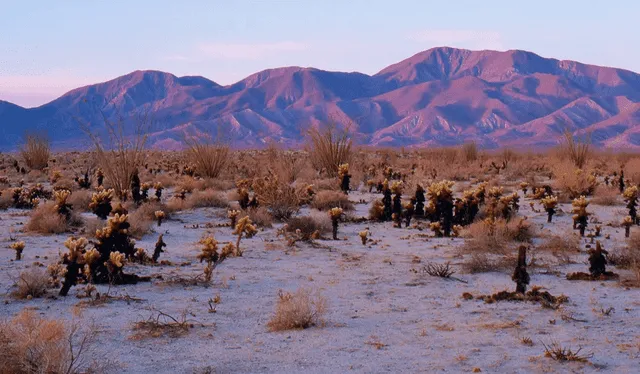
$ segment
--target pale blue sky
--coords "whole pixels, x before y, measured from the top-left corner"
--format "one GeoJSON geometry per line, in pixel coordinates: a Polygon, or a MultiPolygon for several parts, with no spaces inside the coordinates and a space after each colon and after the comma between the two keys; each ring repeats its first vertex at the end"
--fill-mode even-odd
{"type": "Polygon", "coordinates": [[[282,66],[311,66],[327,70],[356,71],[373,74],[387,66],[428,48],[445,45],[473,49],[526,49],[544,56],[640,71],[640,33],[634,26],[640,13],[640,1],[621,1],[593,2],[573,0],[537,1],[469,0],[447,1],[412,0],[378,1],[374,0],[216,1],[113,0],[109,1],[38,1],[0,0],[0,99],[29,107],[43,104],[73,88],[114,78],[134,70],[151,69],[166,71],[178,75],[202,75],[220,84],[230,84],[263,69],[282,66]]]}

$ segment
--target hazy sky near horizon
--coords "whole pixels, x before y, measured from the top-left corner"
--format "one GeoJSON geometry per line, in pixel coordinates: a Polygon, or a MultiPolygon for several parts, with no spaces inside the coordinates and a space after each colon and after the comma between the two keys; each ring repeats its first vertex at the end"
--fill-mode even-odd
{"type": "Polygon", "coordinates": [[[487,1],[459,0],[455,2],[423,0],[322,0],[204,1],[126,0],[94,1],[0,0],[0,99],[27,107],[42,105],[74,88],[115,78],[135,70],[159,70],[179,75],[201,75],[220,84],[231,84],[261,70],[284,66],[304,66],[328,70],[355,71],[371,74],[423,50],[439,46],[494,50],[525,49],[546,57],[576,60],[585,63],[618,67],[640,72],[640,34],[634,28],[640,9],[640,2],[629,0],[590,2],[574,0],[540,0],[533,2],[498,0],[487,1]]]}

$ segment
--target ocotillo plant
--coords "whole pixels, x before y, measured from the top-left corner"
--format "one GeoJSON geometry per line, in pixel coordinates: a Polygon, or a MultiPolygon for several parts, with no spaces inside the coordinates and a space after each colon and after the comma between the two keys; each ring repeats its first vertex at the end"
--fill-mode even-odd
{"type": "Polygon", "coordinates": [[[22,259],[22,254],[24,249],[26,245],[24,241],[18,241],[11,244],[9,247],[15,251],[15,260],[18,261],[22,259]]]}
{"type": "Polygon", "coordinates": [[[165,212],[161,210],[158,210],[154,212],[155,218],[156,218],[158,227],[160,227],[162,223],[162,222],[166,217],[166,216],[165,212]]]}
{"type": "Polygon", "coordinates": [[[605,257],[608,252],[602,248],[600,241],[596,241],[596,248],[589,251],[590,256],[589,257],[590,268],[588,269],[593,277],[598,277],[601,275],[605,274],[607,261],[605,257]]]}
{"type": "Polygon", "coordinates": [[[330,209],[328,213],[332,223],[332,234],[333,240],[338,240],[337,234],[338,232],[338,225],[339,221],[341,218],[343,213],[343,209],[338,207],[333,207],[335,208],[330,209]]]}
{"type": "Polygon", "coordinates": [[[623,198],[627,204],[626,206],[629,212],[629,216],[631,217],[633,223],[637,225],[638,221],[637,213],[638,187],[636,186],[630,186],[625,189],[623,193],[623,198]]]}
{"type": "Polygon", "coordinates": [[[625,228],[625,236],[627,239],[630,235],[630,229],[634,222],[633,218],[631,216],[627,216],[623,219],[622,224],[625,228]]]}
{"type": "Polygon", "coordinates": [[[154,252],[152,258],[153,262],[157,262],[159,258],[161,253],[165,252],[163,248],[164,247],[166,247],[166,243],[163,240],[163,234],[160,234],[156,243],[155,242],[154,252]]]}
{"type": "Polygon", "coordinates": [[[110,189],[108,190],[104,190],[97,192],[92,195],[91,201],[89,205],[89,209],[97,216],[101,219],[107,219],[112,210],[111,202],[113,198],[114,190],[110,189]]]}
{"type": "Polygon", "coordinates": [[[558,203],[558,199],[557,196],[549,196],[542,198],[541,203],[546,211],[548,216],[547,218],[547,222],[550,223],[552,222],[552,218],[553,216],[556,212],[556,208],[558,203]]]}
{"type": "Polygon", "coordinates": [[[343,193],[348,194],[350,189],[350,180],[351,176],[349,173],[349,164],[341,164],[338,169],[338,173],[340,180],[340,187],[343,193]]]}
{"type": "Polygon", "coordinates": [[[164,188],[161,182],[158,182],[154,184],[155,194],[157,201],[160,202],[162,197],[162,193],[164,189],[164,188]]]}
{"type": "Polygon", "coordinates": [[[402,181],[394,181],[390,187],[391,191],[394,195],[392,201],[392,216],[396,218],[394,220],[396,227],[400,228],[402,223],[402,203],[401,199],[402,195],[402,181]]]}
{"type": "Polygon", "coordinates": [[[588,216],[591,214],[586,211],[586,209],[589,204],[584,195],[579,197],[573,200],[572,205],[573,206],[572,210],[574,222],[576,224],[580,231],[581,236],[584,236],[586,228],[588,224],[588,216]]]}
{"type": "Polygon", "coordinates": [[[517,265],[514,272],[512,276],[512,280],[516,283],[516,292],[519,293],[524,294],[528,285],[530,281],[530,277],[526,269],[526,246],[520,246],[519,249],[517,265]]]}
{"type": "Polygon", "coordinates": [[[240,242],[243,235],[248,238],[253,237],[257,232],[257,230],[248,216],[245,216],[239,220],[233,232],[234,235],[237,235],[237,239],[234,250],[236,256],[242,256],[243,252],[240,248],[240,242]]]}
{"type": "Polygon", "coordinates": [[[415,207],[415,215],[420,218],[425,216],[424,215],[424,204],[426,200],[425,197],[425,191],[421,184],[417,184],[416,188],[415,197],[416,204],[415,207]]]}

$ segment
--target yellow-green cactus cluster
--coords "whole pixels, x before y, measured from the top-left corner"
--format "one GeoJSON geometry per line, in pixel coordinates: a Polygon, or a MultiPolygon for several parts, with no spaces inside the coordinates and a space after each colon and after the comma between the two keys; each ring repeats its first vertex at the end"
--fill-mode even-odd
{"type": "Polygon", "coordinates": [[[555,209],[558,203],[558,197],[556,196],[547,196],[541,199],[541,203],[545,209],[555,209]]]}
{"type": "Polygon", "coordinates": [[[403,185],[402,181],[394,181],[391,185],[390,189],[393,194],[401,194],[403,190],[403,185]]]}
{"type": "Polygon", "coordinates": [[[344,163],[344,164],[339,165],[338,170],[338,174],[341,178],[344,176],[349,174],[349,165],[348,163],[344,163]]]}
{"type": "Polygon", "coordinates": [[[257,230],[248,216],[245,216],[239,220],[232,234],[241,236],[243,234],[248,238],[253,237],[257,232],[257,230]]]}
{"type": "Polygon", "coordinates": [[[587,200],[585,196],[580,196],[572,201],[572,212],[575,216],[573,217],[576,218],[586,217],[590,214],[586,211],[587,206],[589,205],[589,201],[587,200]]]}
{"type": "Polygon", "coordinates": [[[202,244],[201,252],[198,256],[198,258],[202,263],[202,261],[213,262],[217,261],[218,257],[218,242],[211,235],[200,240],[200,244],[202,244]]]}
{"type": "Polygon", "coordinates": [[[97,239],[102,240],[111,237],[114,231],[118,231],[123,234],[128,234],[128,230],[122,227],[127,223],[128,218],[128,214],[120,214],[116,213],[113,217],[110,217],[107,223],[107,226],[101,229],[97,229],[95,235],[97,239]]]}
{"type": "Polygon", "coordinates": [[[73,262],[77,262],[81,264],[85,263],[85,250],[89,242],[86,238],[82,237],[77,238],[72,236],[67,239],[64,243],[64,246],[69,250],[66,256],[69,260],[73,262]]]}
{"type": "Polygon", "coordinates": [[[452,200],[453,196],[452,188],[455,182],[452,181],[445,180],[433,183],[427,188],[427,192],[429,199],[433,202],[440,200],[452,200]]]}
{"type": "Polygon", "coordinates": [[[333,207],[335,208],[331,208],[328,212],[330,218],[334,220],[337,219],[338,219],[342,216],[343,212],[343,209],[338,207],[333,207]]]}
{"type": "Polygon", "coordinates": [[[114,192],[113,188],[108,190],[103,190],[92,194],[91,203],[90,201],[89,208],[92,209],[96,209],[99,205],[107,203],[110,203],[113,198],[114,192]]]}
{"type": "Polygon", "coordinates": [[[623,194],[623,198],[627,201],[633,201],[637,200],[638,196],[638,187],[634,185],[629,187],[628,187],[624,190],[623,194]]]}

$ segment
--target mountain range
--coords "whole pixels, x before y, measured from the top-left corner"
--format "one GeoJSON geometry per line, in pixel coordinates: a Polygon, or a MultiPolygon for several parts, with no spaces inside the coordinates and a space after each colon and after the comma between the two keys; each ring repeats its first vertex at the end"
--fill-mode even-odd
{"type": "Polygon", "coordinates": [[[74,149],[89,145],[87,134],[79,129],[83,123],[99,133],[104,129],[103,115],[113,120],[118,114],[130,119],[143,112],[150,114],[154,124],[148,138],[151,146],[165,149],[180,148],[185,135],[218,134],[238,147],[257,147],[272,141],[292,146],[301,144],[309,127],[332,122],[347,124],[358,144],[377,146],[448,146],[473,140],[483,147],[547,147],[556,145],[565,128],[579,136],[588,134],[597,146],[617,148],[640,148],[640,90],[640,75],[630,71],[546,58],[527,51],[478,51],[441,47],[427,50],[383,69],[375,75],[326,71],[313,68],[287,67],[260,71],[232,85],[223,86],[200,76],[179,77],[159,71],[137,71],[106,82],[75,89],[40,107],[28,109],[0,100],[0,149],[16,148],[26,131],[46,131],[55,147],[74,149]]]}

